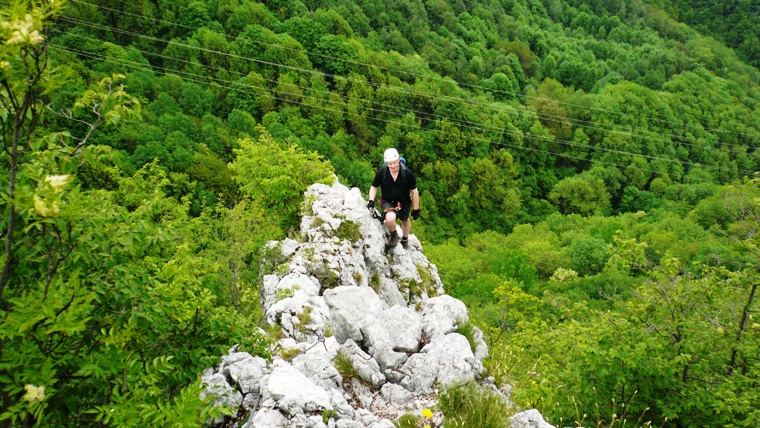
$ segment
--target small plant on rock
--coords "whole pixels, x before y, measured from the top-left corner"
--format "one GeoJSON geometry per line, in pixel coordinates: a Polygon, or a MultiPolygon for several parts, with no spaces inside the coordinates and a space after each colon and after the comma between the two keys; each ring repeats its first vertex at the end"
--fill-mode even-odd
{"type": "Polygon", "coordinates": [[[369,285],[375,292],[379,294],[380,290],[381,281],[380,280],[380,276],[376,273],[371,276],[371,277],[369,281],[369,285]]]}
{"type": "Polygon", "coordinates": [[[341,241],[348,239],[351,243],[355,243],[361,239],[362,237],[360,226],[356,223],[350,220],[344,220],[340,225],[336,231],[336,235],[341,241]]]}
{"type": "Polygon", "coordinates": [[[293,297],[295,292],[298,288],[299,287],[295,286],[291,288],[279,288],[275,291],[276,301],[280,301],[287,298],[293,297]]]}
{"type": "Polygon", "coordinates": [[[329,420],[336,415],[336,411],[333,409],[326,409],[322,412],[322,416],[323,422],[324,424],[328,424],[329,420]]]}
{"type": "Polygon", "coordinates": [[[468,341],[472,350],[475,351],[476,347],[476,341],[475,337],[476,333],[476,326],[469,321],[465,321],[461,319],[457,319],[457,328],[456,332],[464,336],[468,341]]]}
{"type": "Polygon", "coordinates": [[[427,293],[429,297],[435,297],[437,294],[434,284],[433,276],[430,270],[426,267],[420,264],[415,264],[415,268],[416,267],[421,279],[421,288],[427,293]]]}
{"type": "Polygon", "coordinates": [[[317,228],[326,222],[320,217],[315,217],[311,224],[311,228],[317,228]]]}
{"type": "Polygon", "coordinates": [[[421,410],[421,415],[419,416],[409,413],[401,416],[393,422],[395,428],[431,428],[433,415],[433,412],[429,409],[426,408],[421,410]]]}
{"type": "Polygon", "coordinates": [[[313,215],[313,210],[312,205],[319,199],[315,194],[304,195],[304,198],[301,203],[300,208],[300,212],[301,216],[306,216],[313,215]]]}
{"type": "Polygon", "coordinates": [[[294,358],[302,352],[297,348],[286,348],[286,349],[281,350],[280,355],[284,360],[288,361],[294,358]]]}
{"type": "Polygon", "coordinates": [[[297,328],[298,332],[303,335],[307,335],[311,332],[305,327],[312,321],[312,315],[313,307],[307,305],[302,312],[297,314],[298,323],[297,328]]]}
{"type": "Polygon", "coordinates": [[[351,363],[349,355],[339,351],[333,361],[336,369],[342,377],[344,382],[349,380],[358,376],[356,370],[351,363]]]}
{"type": "Polygon", "coordinates": [[[322,290],[335,288],[340,285],[340,279],[333,269],[331,269],[324,261],[319,264],[315,264],[311,265],[309,270],[309,274],[315,277],[319,282],[322,290]]]}
{"type": "Polygon", "coordinates": [[[511,414],[502,396],[471,381],[464,384],[449,386],[439,398],[439,406],[444,415],[446,422],[446,426],[490,428],[502,428],[510,425],[511,414]]]}

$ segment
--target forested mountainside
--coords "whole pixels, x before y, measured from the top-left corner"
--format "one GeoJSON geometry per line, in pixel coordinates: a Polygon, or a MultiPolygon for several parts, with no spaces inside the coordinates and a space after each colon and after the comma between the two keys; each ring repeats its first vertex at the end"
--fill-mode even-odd
{"type": "Polygon", "coordinates": [[[513,383],[517,405],[538,407],[553,424],[642,425],[677,427],[758,426],[760,412],[757,304],[760,116],[754,4],[744,3],[722,9],[693,7],[683,2],[519,0],[447,1],[104,1],[62,0],[30,2],[1,2],[2,198],[2,273],[0,277],[0,420],[7,425],[75,426],[114,425],[197,425],[215,412],[199,399],[200,373],[235,343],[252,354],[271,357],[270,337],[260,330],[259,269],[268,259],[261,244],[297,232],[304,189],[335,174],[345,183],[366,190],[386,148],[397,147],[419,179],[423,219],[413,227],[431,261],[437,263],[448,292],[468,303],[493,352],[486,366],[499,382],[513,383]],[[741,42],[730,32],[749,27],[741,42]]]}
{"type": "Polygon", "coordinates": [[[756,3],[748,1],[718,1],[714,2],[698,1],[652,1],[646,2],[667,11],[670,16],[679,21],[683,22],[705,35],[711,36],[737,51],[740,58],[757,68],[760,64],[760,6],[756,3]]]}

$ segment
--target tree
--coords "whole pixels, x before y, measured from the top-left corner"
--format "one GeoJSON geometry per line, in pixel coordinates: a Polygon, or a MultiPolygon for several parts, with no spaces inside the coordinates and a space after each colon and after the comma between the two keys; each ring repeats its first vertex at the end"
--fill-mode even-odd
{"type": "Polygon", "coordinates": [[[590,215],[597,212],[604,212],[609,208],[610,196],[606,189],[602,180],[595,178],[589,174],[582,174],[578,176],[568,177],[558,182],[552,189],[548,197],[551,202],[564,214],[574,213],[584,215],[590,215]]]}
{"type": "Polygon", "coordinates": [[[0,284],[0,421],[13,426],[84,426],[102,423],[131,426],[147,423],[152,426],[199,425],[215,414],[200,398],[199,373],[234,343],[247,342],[254,354],[257,340],[249,319],[218,305],[212,287],[215,266],[199,258],[210,222],[188,216],[188,207],[165,195],[166,174],[152,163],[132,176],[124,177],[114,162],[117,157],[111,148],[93,143],[103,128],[139,114],[139,103],[125,92],[118,75],[103,79],[80,96],[71,109],[48,110],[64,119],[70,129],[53,132],[44,127],[53,123],[40,114],[47,92],[67,81],[49,69],[45,33],[64,2],[36,4],[16,3],[2,8],[3,25],[0,62],[3,66],[0,94],[3,111],[0,118],[4,148],[0,155],[7,168],[2,191],[3,265],[0,284]]]}
{"type": "Polygon", "coordinates": [[[263,127],[258,126],[259,136],[258,140],[244,139],[240,141],[240,149],[234,149],[236,159],[230,166],[234,174],[234,179],[238,184],[243,195],[266,211],[266,218],[275,224],[283,231],[297,231],[300,220],[299,210],[304,191],[312,184],[317,182],[332,184],[334,174],[332,166],[327,162],[323,162],[317,154],[310,152],[305,153],[295,146],[284,147],[279,145],[263,127]]]}
{"type": "MultiPolygon", "coordinates": [[[[725,208],[735,219],[726,232],[729,237],[754,258],[754,273],[748,275],[748,280],[754,279],[748,289],[742,306],[741,317],[736,327],[735,342],[732,348],[728,369],[729,375],[740,367],[742,374],[747,374],[751,364],[749,360],[755,356],[743,354],[740,349],[746,349],[747,338],[745,336],[749,327],[750,314],[756,310],[752,308],[758,305],[755,301],[759,284],[754,274],[760,269],[760,211],[760,178],[752,178],[734,186],[730,186],[725,199],[725,208]]],[[[753,336],[757,337],[756,332],[753,336]]]]}
{"type": "Polygon", "coordinates": [[[318,67],[328,73],[334,74],[345,75],[352,67],[351,62],[355,61],[358,54],[357,48],[349,42],[345,36],[337,35],[327,34],[319,38],[314,49],[314,53],[311,57],[312,62],[318,67]]]}

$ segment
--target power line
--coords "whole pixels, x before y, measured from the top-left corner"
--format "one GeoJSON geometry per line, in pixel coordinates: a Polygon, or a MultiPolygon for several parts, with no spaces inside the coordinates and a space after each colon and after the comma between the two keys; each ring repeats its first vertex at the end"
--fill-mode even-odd
{"type": "MultiPolygon", "coordinates": [[[[245,37],[239,36],[231,36],[235,39],[240,39],[267,46],[303,53],[309,55],[338,60],[344,62],[363,66],[379,68],[380,69],[432,80],[445,81],[445,79],[440,77],[430,76],[387,67],[380,66],[308,51],[291,48],[284,46],[251,39],[245,37]]],[[[652,117],[635,115],[608,110],[590,107],[584,105],[553,100],[559,104],[626,117],[631,117],[668,124],[684,125],[684,123],[652,117]]],[[[79,0],[70,0],[74,2],[96,7],[118,13],[128,15],[161,23],[191,30],[200,30],[200,28],[163,20],[90,3],[79,0]]],[[[511,92],[474,85],[456,81],[457,85],[481,90],[526,98],[545,99],[541,97],[534,97],[515,92],[511,92]]],[[[760,135],[744,133],[716,128],[711,128],[702,126],[701,130],[726,133],[753,138],[758,138],[760,135]]],[[[221,34],[208,29],[209,33],[220,35],[227,38],[227,34],[221,34]]]]}
{"type": "MultiPolygon", "coordinates": [[[[591,150],[596,150],[645,158],[655,160],[659,160],[672,163],[678,163],[683,165],[698,166],[716,170],[733,171],[721,167],[680,160],[661,157],[596,146],[539,136],[527,137],[520,132],[517,136],[521,138],[527,138],[565,145],[583,148],[591,150]]],[[[515,131],[501,130],[485,127],[481,123],[476,123],[477,126],[461,125],[462,127],[484,131],[490,131],[514,135],[515,131]]],[[[376,111],[389,114],[402,115],[396,112],[368,107],[361,107],[367,110],[376,111]]],[[[151,54],[167,59],[189,63],[189,61],[166,56],[159,54],[151,54]]],[[[752,174],[753,172],[736,168],[739,173],[752,174]]],[[[86,36],[80,36],[74,35],[74,36],[96,41],[100,40],[90,38],[86,36]]],[[[286,95],[295,96],[304,96],[300,94],[286,93],[286,95]]],[[[416,113],[428,114],[427,113],[406,109],[408,111],[416,113]]],[[[200,64],[196,64],[209,69],[216,68],[200,64]]],[[[265,87],[256,87],[258,89],[271,90],[265,87]]],[[[235,84],[236,82],[223,81],[226,83],[235,84]]],[[[200,76],[189,73],[191,75],[205,78],[205,76],[200,76]]],[[[333,101],[317,99],[321,101],[333,102],[333,101]]],[[[283,92],[278,90],[271,89],[275,92],[283,92]]],[[[318,98],[306,96],[308,98],[318,98]]],[[[430,121],[433,119],[423,119],[430,121]]]]}
{"type": "MultiPolygon", "coordinates": [[[[321,76],[331,78],[343,79],[350,82],[381,88],[389,89],[424,97],[431,97],[431,94],[407,89],[395,86],[383,85],[372,82],[359,80],[314,70],[266,61],[259,59],[247,57],[239,55],[167,40],[139,33],[91,23],[74,18],[66,17],[61,18],[71,22],[142,38],[148,39],[159,42],[167,43],[182,47],[239,59],[247,60],[269,66],[280,67],[292,70],[321,76]]],[[[458,98],[440,95],[438,98],[450,100],[456,103],[461,103],[483,107],[496,111],[511,114],[516,114],[516,112],[508,110],[498,109],[493,106],[469,100],[463,100],[458,98]]],[[[609,130],[609,132],[620,133],[627,135],[636,136],[635,133],[629,131],[609,130]]],[[[662,139],[662,134],[646,130],[641,130],[641,132],[648,133],[656,136],[662,139]]],[[[680,142],[680,144],[703,148],[703,146],[700,146],[684,142],[680,142]]],[[[718,143],[742,148],[746,150],[745,146],[723,143],[718,143]]],[[[595,127],[587,126],[586,129],[606,129],[595,127]]],[[[536,113],[540,118],[552,115],[543,115],[536,113]]],[[[743,151],[730,151],[728,152],[737,153],[743,153],[743,151]]],[[[460,121],[462,120],[451,118],[452,120],[460,121]]],[[[682,137],[672,136],[677,139],[682,137]]],[[[73,35],[79,37],[86,37],[82,36],[73,35]]]]}
{"type": "MultiPolygon", "coordinates": [[[[435,117],[463,124],[462,126],[473,129],[496,132],[503,132],[503,130],[485,126],[480,123],[422,111],[371,101],[375,104],[415,113],[417,115],[435,117]]],[[[131,46],[130,49],[147,55],[193,65],[200,65],[209,69],[222,70],[245,77],[244,73],[225,69],[221,67],[214,67],[195,63],[182,59],[140,49],[131,46]]],[[[586,126],[585,129],[601,129],[613,133],[634,136],[633,132],[610,129],[593,126],[586,126]]],[[[71,36],[101,43],[103,42],[98,39],[78,34],[64,33],[59,30],[53,30],[61,34],[66,34],[71,36]]],[[[746,147],[740,146],[743,150],[728,150],[729,153],[746,153],[746,147]]],[[[338,94],[344,98],[362,101],[368,101],[364,99],[338,94]]],[[[683,142],[679,144],[701,148],[705,146],[683,142]]],[[[306,87],[293,84],[297,88],[309,91],[315,91],[310,87],[306,87]]],[[[262,80],[275,84],[279,84],[278,80],[263,78],[262,80]]],[[[541,119],[547,116],[560,117],[552,115],[544,115],[536,113],[541,119]]],[[[555,122],[561,122],[561,120],[551,120],[555,122]]],[[[335,94],[330,92],[322,92],[328,94],[335,94]]],[[[497,110],[501,112],[507,112],[504,110],[497,110]]],[[[651,130],[646,132],[654,134],[651,130]]],[[[557,139],[557,141],[567,141],[565,140],[557,139]]]]}
{"type": "MultiPolygon", "coordinates": [[[[494,128],[487,128],[468,126],[463,127],[479,130],[488,130],[527,139],[547,142],[548,143],[558,143],[564,145],[591,150],[599,151],[645,158],[653,160],[659,160],[672,163],[676,163],[684,165],[695,166],[732,172],[732,170],[710,165],[706,165],[692,162],[647,155],[620,150],[590,145],[573,142],[531,134],[526,135],[520,132],[505,130],[498,130],[494,128]]],[[[246,84],[245,86],[255,89],[274,92],[288,96],[292,96],[310,99],[348,107],[355,107],[363,110],[389,114],[404,117],[401,113],[369,107],[351,105],[344,103],[340,103],[327,99],[323,99],[315,97],[253,85],[246,84]]],[[[234,85],[240,83],[217,78],[204,76],[188,72],[172,70],[175,72],[234,85]]],[[[741,172],[750,174],[753,172],[737,169],[737,172],[741,172]]],[[[168,59],[175,59],[175,58],[158,55],[168,59]]],[[[202,67],[211,69],[211,67],[200,64],[202,67]]],[[[422,119],[427,121],[432,122],[432,119],[422,119]]],[[[161,67],[161,69],[167,70],[171,69],[161,67]]],[[[178,61],[187,62],[183,60],[178,61]]]]}
{"type": "MultiPolygon", "coordinates": [[[[144,64],[105,55],[101,55],[57,45],[51,44],[52,48],[97,59],[105,59],[105,61],[145,71],[163,70],[164,72],[179,73],[200,78],[205,80],[186,78],[188,81],[205,84],[212,84],[226,89],[275,99],[289,104],[293,104],[360,117],[390,124],[408,127],[413,127],[407,124],[370,116],[308,104],[257,92],[244,91],[234,86],[225,86],[216,81],[220,81],[250,88],[267,90],[267,88],[227,81],[221,79],[185,72],[178,71],[152,65],[147,68],[144,64]]],[[[576,156],[546,150],[500,142],[496,142],[489,139],[477,137],[465,137],[465,138],[520,150],[526,150],[578,160],[584,162],[591,162],[614,166],[624,169],[633,169],[647,172],[653,174],[658,174],[662,172],[630,165],[626,166],[601,160],[581,158],[576,156]]],[[[425,129],[415,126],[414,128],[421,131],[434,132],[443,135],[455,135],[451,133],[435,129],[425,129]]],[[[538,139],[537,136],[521,135],[521,137],[528,139],[538,139]]],[[[700,181],[718,184],[722,183],[711,180],[696,179],[700,181]]],[[[299,94],[294,94],[281,91],[276,91],[291,95],[305,97],[299,94]]],[[[711,168],[707,165],[692,164],[696,166],[711,168]]],[[[359,106],[354,106],[361,110],[367,108],[359,106]]],[[[625,152],[624,153],[636,156],[636,154],[625,152]]],[[[672,161],[665,158],[661,160],[672,161]]],[[[316,99],[322,101],[326,100],[316,99]]]]}

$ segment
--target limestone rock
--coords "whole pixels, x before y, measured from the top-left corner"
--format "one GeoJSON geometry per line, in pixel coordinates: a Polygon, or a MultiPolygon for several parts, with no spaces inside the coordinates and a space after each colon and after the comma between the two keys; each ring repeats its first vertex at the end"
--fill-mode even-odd
{"type": "MultiPolygon", "coordinates": [[[[262,276],[260,303],[268,323],[280,329],[272,363],[233,348],[217,367],[204,372],[202,397],[212,396],[215,403],[242,410],[248,420],[220,420],[208,422],[246,428],[308,427],[315,428],[393,428],[392,420],[405,413],[419,413],[422,408],[434,408],[437,400],[436,386],[480,379],[488,350],[481,331],[474,327],[473,339],[475,350],[457,330],[468,318],[466,307],[461,301],[446,295],[436,267],[427,260],[420,241],[412,234],[407,249],[399,245],[386,252],[387,230],[368,212],[362,190],[344,186],[336,181],[333,185],[315,184],[306,191],[305,198],[311,204],[301,221],[300,237],[266,244],[271,257],[262,276]],[[352,379],[344,378],[336,364],[339,358],[351,367],[340,366],[340,370],[347,370],[352,379]]],[[[533,410],[516,415],[511,421],[514,428],[550,426],[533,410]]],[[[500,393],[490,378],[481,383],[500,393]]]]}
{"type": "Polygon", "coordinates": [[[537,409],[531,409],[515,414],[510,421],[510,428],[555,428],[554,426],[546,422],[545,421],[537,409]]]}

